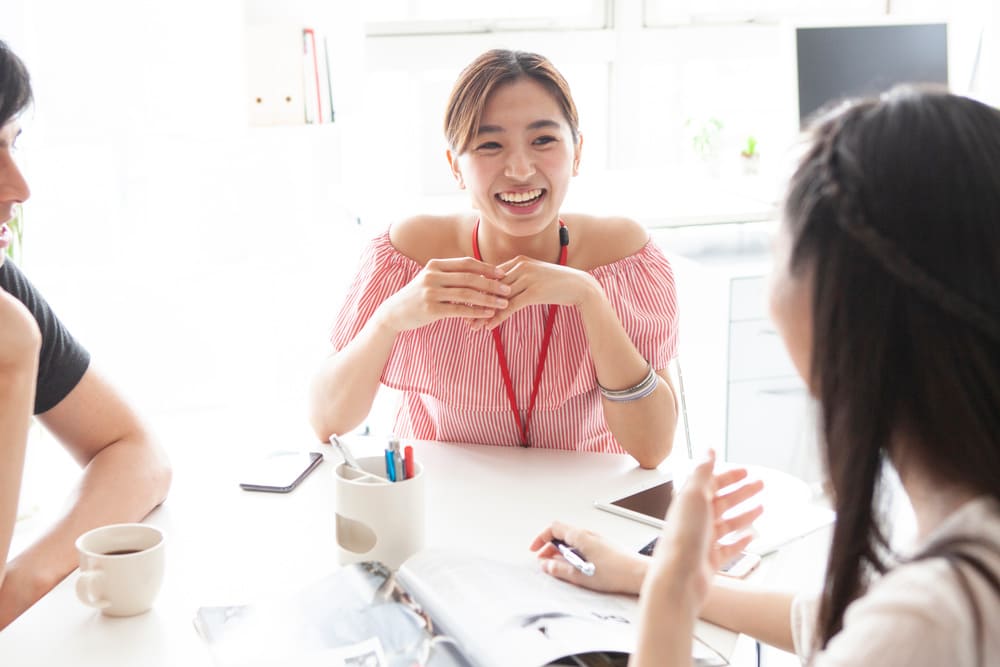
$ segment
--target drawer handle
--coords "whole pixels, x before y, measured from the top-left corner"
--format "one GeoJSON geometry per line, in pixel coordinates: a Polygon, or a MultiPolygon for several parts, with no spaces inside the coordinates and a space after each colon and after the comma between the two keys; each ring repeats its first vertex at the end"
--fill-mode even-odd
{"type": "Polygon", "coordinates": [[[775,396],[796,395],[801,394],[805,392],[805,387],[801,386],[796,387],[791,387],[767,389],[763,389],[758,393],[775,396]]]}

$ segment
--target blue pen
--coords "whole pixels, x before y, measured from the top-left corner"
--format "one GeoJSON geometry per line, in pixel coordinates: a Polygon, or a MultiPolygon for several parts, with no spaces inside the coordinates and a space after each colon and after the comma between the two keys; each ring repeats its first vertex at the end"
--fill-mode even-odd
{"type": "Polygon", "coordinates": [[[386,470],[388,478],[391,482],[396,482],[396,477],[394,461],[392,453],[390,449],[386,449],[385,452],[386,470]]]}

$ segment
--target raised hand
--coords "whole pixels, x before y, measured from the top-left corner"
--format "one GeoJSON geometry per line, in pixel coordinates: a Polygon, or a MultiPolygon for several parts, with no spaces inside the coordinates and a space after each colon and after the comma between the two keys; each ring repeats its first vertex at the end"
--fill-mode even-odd
{"type": "Polygon", "coordinates": [[[523,256],[519,256],[501,264],[497,267],[504,275],[501,282],[511,288],[508,297],[509,305],[489,317],[472,322],[471,326],[476,329],[483,328],[491,329],[497,326],[517,311],[527,306],[539,304],[578,305],[595,289],[600,290],[600,286],[593,277],[584,271],[523,256]]]}
{"type": "Polygon", "coordinates": [[[506,273],[496,267],[471,258],[430,259],[422,270],[405,286],[388,299],[380,306],[385,322],[397,332],[419,328],[444,318],[457,317],[478,321],[494,317],[498,311],[508,307],[511,287],[501,282],[506,273]]]}
{"type": "Polygon", "coordinates": [[[764,488],[760,480],[737,485],[747,477],[746,469],[738,468],[714,474],[715,454],[710,452],[708,460],[696,466],[669,508],[664,529],[654,551],[650,572],[653,578],[661,577],[673,580],[672,588],[683,588],[695,596],[696,605],[702,604],[718,568],[738,555],[753,538],[749,533],[742,534],[762,512],[762,507],[758,505],[733,515],[726,515],[730,510],[757,495],[764,488]]]}

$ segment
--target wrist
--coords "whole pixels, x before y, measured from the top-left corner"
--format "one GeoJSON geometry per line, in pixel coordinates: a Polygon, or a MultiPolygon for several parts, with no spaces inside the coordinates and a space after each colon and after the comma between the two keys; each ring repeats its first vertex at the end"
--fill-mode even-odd
{"type": "Polygon", "coordinates": [[[584,278],[580,293],[576,302],[574,305],[580,310],[581,316],[585,318],[602,309],[610,307],[610,304],[602,287],[598,281],[591,275],[585,272],[581,272],[584,278]]]}
{"type": "Polygon", "coordinates": [[[633,594],[639,594],[649,573],[652,560],[649,556],[637,555],[631,556],[631,561],[625,572],[627,579],[627,591],[633,594]]]}
{"type": "Polygon", "coordinates": [[[643,582],[640,595],[647,598],[664,601],[669,601],[671,606],[681,612],[697,614],[702,601],[692,572],[672,562],[653,567],[643,582]]]}
{"type": "Polygon", "coordinates": [[[48,572],[43,568],[33,568],[29,563],[20,563],[21,557],[17,557],[8,564],[0,591],[0,630],[19,616],[34,604],[59,583],[66,573],[58,576],[54,573],[48,572]]]}
{"type": "Polygon", "coordinates": [[[404,330],[393,319],[387,308],[388,301],[385,302],[373,313],[366,326],[369,330],[374,338],[379,339],[389,339],[393,340],[404,330]]]}

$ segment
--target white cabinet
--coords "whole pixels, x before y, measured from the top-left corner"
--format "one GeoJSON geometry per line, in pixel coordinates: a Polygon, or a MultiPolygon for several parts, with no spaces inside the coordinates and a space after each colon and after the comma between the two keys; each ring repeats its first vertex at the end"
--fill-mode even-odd
{"type": "Polygon", "coordinates": [[[352,113],[350,109],[359,89],[357,61],[364,52],[364,24],[357,3],[332,3],[319,0],[243,0],[245,36],[246,98],[250,126],[332,125],[352,113]]]}
{"type": "Polygon", "coordinates": [[[816,442],[816,405],[793,366],[781,339],[767,315],[766,300],[766,278],[759,275],[734,277],[730,280],[726,431],[726,459],[737,463],[758,464],[784,471],[811,483],[821,479],[816,442]]]}

